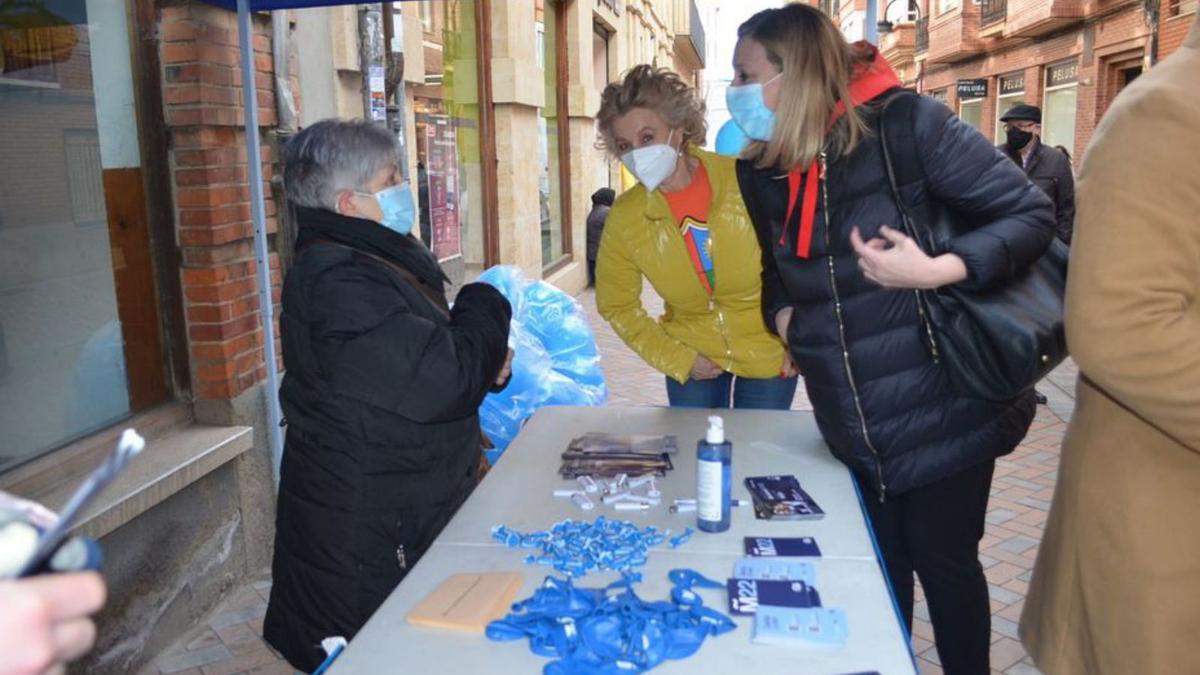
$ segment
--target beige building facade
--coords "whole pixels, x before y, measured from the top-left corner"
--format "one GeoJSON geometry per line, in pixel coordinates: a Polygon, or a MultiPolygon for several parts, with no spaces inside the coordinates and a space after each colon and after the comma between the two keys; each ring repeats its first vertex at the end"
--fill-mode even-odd
{"type": "MultiPolygon", "coordinates": [[[[493,264],[515,265],[531,278],[547,280],[572,293],[586,285],[586,221],[592,192],[602,187],[621,188],[620,166],[595,148],[595,117],[603,88],[635,64],[648,63],[672,69],[698,88],[703,88],[704,30],[693,0],[438,0],[394,3],[392,52],[403,54],[403,110],[409,176],[420,207],[421,233],[455,282],[467,282],[493,264]]],[[[369,112],[364,95],[359,8],[351,6],[294,11],[296,39],[306,47],[297,55],[301,125],[330,116],[360,117],[369,112]]],[[[401,88],[388,86],[389,99],[401,88]]]]}

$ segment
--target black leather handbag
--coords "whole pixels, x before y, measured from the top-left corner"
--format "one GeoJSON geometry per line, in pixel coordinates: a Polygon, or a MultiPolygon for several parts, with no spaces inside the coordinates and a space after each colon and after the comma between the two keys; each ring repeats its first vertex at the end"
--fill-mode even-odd
{"type": "MultiPolygon", "coordinates": [[[[951,285],[934,290],[917,290],[918,307],[933,357],[944,365],[956,390],[964,396],[1007,402],[1027,391],[1068,356],[1064,322],[1064,302],[1069,248],[1056,237],[1044,256],[997,288],[970,290],[951,285]]],[[[930,199],[917,207],[906,203],[901,187],[925,180],[912,130],[915,94],[905,92],[892,96],[884,105],[880,118],[880,137],[890,187],[902,217],[902,230],[932,257],[945,252],[951,238],[970,230],[955,211],[930,199]],[[915,211],[923,225],[917,226],[913,216],[915,211]]]]}

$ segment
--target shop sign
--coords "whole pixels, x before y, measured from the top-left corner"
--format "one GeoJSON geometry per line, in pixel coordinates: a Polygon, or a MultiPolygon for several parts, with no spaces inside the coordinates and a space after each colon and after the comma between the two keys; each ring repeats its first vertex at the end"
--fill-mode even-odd
{"type": "Polygon", "coordinates": [[[1078,61],[1071,61],[1071,62],[1053,65],[1047,67],[1047,73],[1046,77],[1047,87],[1052,87],[1073,84],[1078,81],[1078,61]]]}
{"type": "Polygon", "coordinates": [[[984,79],[970,79],[957,81],[957,95],[959,99],[977,99],[986,98],[988,94],[988,81],[985,77],[984,79]]]}
{"type": "Polygon", "coordinates": [[[999,95],[1003,96],[1011,94],[1023,93],[1025,90],[1025,77],[1024,73],[999,77],[999,95]]]}

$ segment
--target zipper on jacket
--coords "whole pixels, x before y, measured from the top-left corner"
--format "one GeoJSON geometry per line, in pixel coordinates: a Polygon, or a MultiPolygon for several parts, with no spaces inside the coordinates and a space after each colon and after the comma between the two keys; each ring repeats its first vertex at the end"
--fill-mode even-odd
{"type": "Polygon", "coordinates": [[[850,363],[846,338],[843,312],[836,280],[834,257],[829,250],[831,239],[831,227],[826,175],[826,152],[820,152],[819,159],[820,182],[825,220],[824,240],[826,247],[826,257],[828,264],[829,278],[835,304],[835,311],[839,334],[839,343],[841,348],[844,369],[849,383],[865,444],[875,459],[876,476],[879,489],[879,498],[881,503],[885,501],[886,489],[883,478],[881,459],[870,437],[854,374],[850,363]]]}
{"type": "Polygon", "coordinates": [[[931,323],[928,318],[925,308],[924,299],[919,289],[914,289],[914,292],[920,319],[925,330],[932,357],[935,363],[940,363],[940,354],[932,329],[931,323]]]}
{"type": "Polygon", "coordinates": [[[720,331],[725,345],[725,354],[727,363],[724,369],[731,372],[734,360],[732,354],[731,343],[729,337],[723,310],[715,298],[715,288],[714,295],[710,296],[709,303],[709,309],[716,312],[720,331]]]}

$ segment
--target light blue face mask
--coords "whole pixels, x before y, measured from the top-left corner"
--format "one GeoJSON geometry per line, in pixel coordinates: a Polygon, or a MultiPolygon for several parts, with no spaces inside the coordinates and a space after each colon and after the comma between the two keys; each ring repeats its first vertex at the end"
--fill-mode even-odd
{"type": "Polygon", "coordinates": [[[771,137],[775,122],[775,112],[766,106],[763,95],[763,87],[781,77],[781,72],[764,83],[753,83],[745,85],[728,87],[726,91],[727,107],[731,116],[747,137],[760,141],[768,141],[771,137]]]}
{"type": "Polygon", "coordinates": [[[408,181],[386,188],[371,195],[376,201],[383,216],[380,224],[402,235],[407,235],[411,232],[415,215],[412,193],[408,181]]]}

